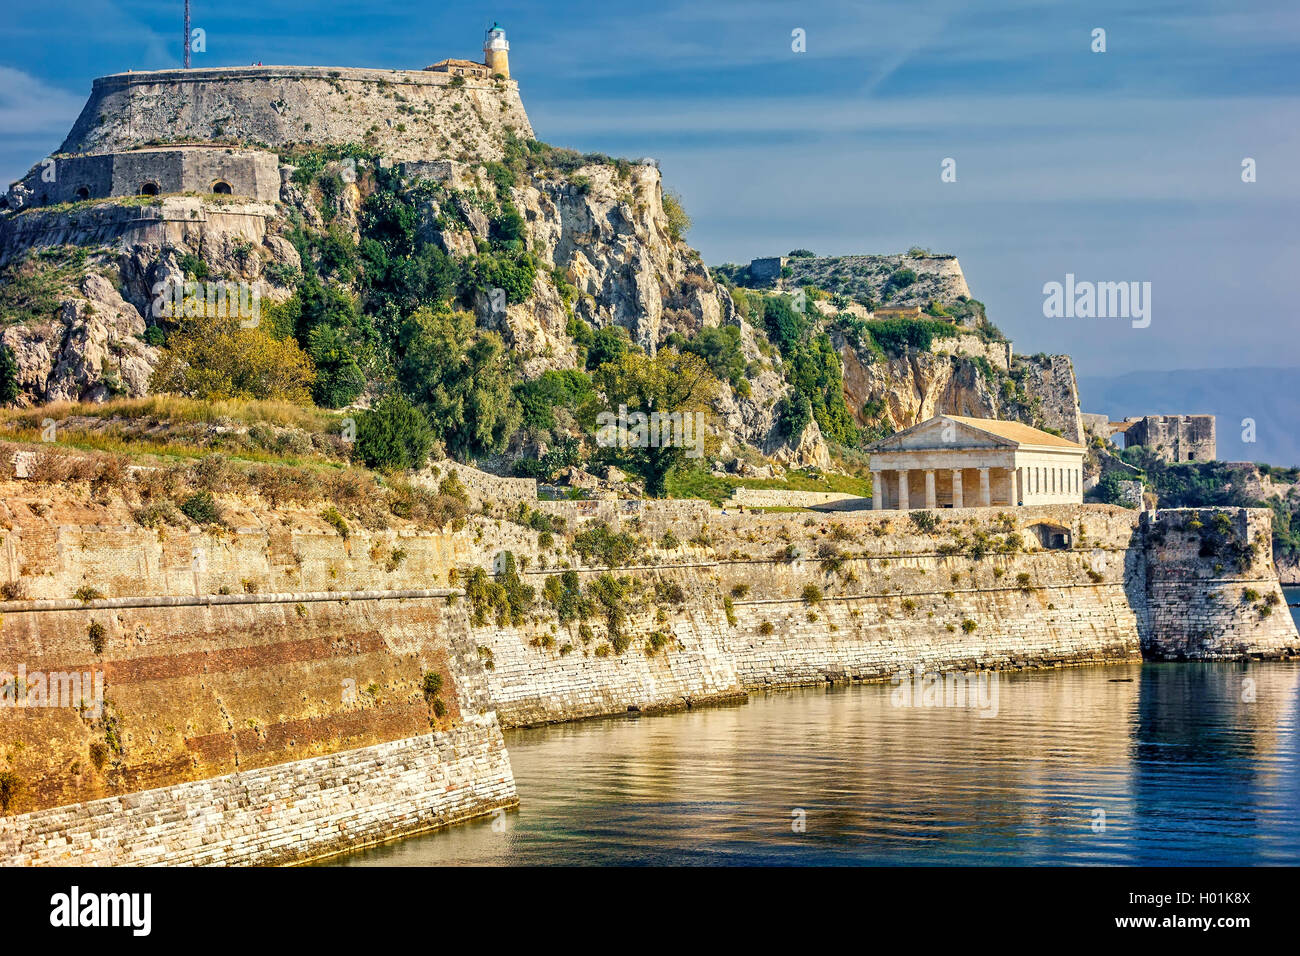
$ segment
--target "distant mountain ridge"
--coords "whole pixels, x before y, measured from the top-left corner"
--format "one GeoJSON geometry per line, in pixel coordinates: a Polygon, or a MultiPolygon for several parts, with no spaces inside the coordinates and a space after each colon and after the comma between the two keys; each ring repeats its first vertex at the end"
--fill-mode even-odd
{"type": "Polygon", "coordinates": [[[1107,414],[1112,420],[1147,414],[1215,414],[1219,460],[1231,461],[1253,461],[1285,466],[1300,466],[1300,367],[1250,367],[1246,368],[1142,371],[1116,376],[1077,375],[1082,411],[1107,414]],[[1243,441],[1246,419],[1254,420],[1255,442],[1243,441]]]}

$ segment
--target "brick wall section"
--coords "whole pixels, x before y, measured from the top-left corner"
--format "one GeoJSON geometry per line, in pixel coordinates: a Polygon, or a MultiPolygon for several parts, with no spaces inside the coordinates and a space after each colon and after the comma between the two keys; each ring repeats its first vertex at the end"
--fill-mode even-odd
{"type": "Polygon", "coordinates": [[[505,744],[495,719],[477,718],[450,731],[407,738],[355,750],[0,819],[0,859],[7,865],[224,865],[289,863],[414,833],[518,804],[517,796],[505,744]]]}

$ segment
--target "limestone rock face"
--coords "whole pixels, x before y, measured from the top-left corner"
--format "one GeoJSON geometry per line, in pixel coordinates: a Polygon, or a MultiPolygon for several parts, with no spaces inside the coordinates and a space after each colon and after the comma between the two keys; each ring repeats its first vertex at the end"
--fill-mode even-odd
{"type": "Polygon", "coordinates": [[[696,251],[673,238],[663,206],[660,171],[650,164],[635,164],[622,173],[614,165],[594,164],[582,167],[566,180],[537,178],[513,190],[513,198],[525,220],[530,245],[540,256],[541,266],[532,299],[495,314],[486,296],[476,303],[480,322],[499,331],[522,358],[525,376],[534,377],[549,369],[572,368],[578,359],[566,327],[572,314],[596,328],[617,325],[627,329],[631,340],[652,353],[674,331],[690,337],[703,328],[728,323],[741,327],[743,354],[761,370],[749,378],[750,394],[743,397],[724,387],[714,403],[713,428],[723,442],[739,440],[758,446],[780,448],[785,462],[817,465],[830,460],[819,430],[808,430],[797,448],[786,448],[775,428],[773,405],[789,389],[779,371],[763,360],[752,328],[739,317],[727,291],[714,283],[696,251]]]}
{"type": "Polygon", "coordinates": [[[989,418],[997,418],[998,401],[988,384],[981,376],[975,363],[969,359],[923,352],[891,357],[885,361],[865,362],[855,349],[838,336],[834,340],[844,365],[844,388],[846,404],[860,424],[873,424],[863,413],[863,406],[870,402],[884,402],[883,412],[877,421],[887,426],[888,434],[942,413],[989,418]]]}
{"type": "Polygon", "coordinates": [[[918,352],[869,361],[840,336],[834,338],[844,366],[845,402],[860,424],[883,426],[887,435],[939,414],[1019,420],[1031,425],[1056,429],[1067,439],[1083,444],[1084,434],[1071,358],[1064,355],[1015,358],[1011,376],[1018,382],[1023,402],[1000,393],[981,371],[981,364],[967,356],[918,352]],[[869,403],[884,403],[879,417],[869,418],[862,409],[869,403]]]}
{"type": "MultiPolygon", "coordinates": [[[[566,180],[538,179],[514,191],[516,202],[527,223],[530,242],[539,250],[545,270],[555,269],[577,291],[573,313],[597,328],[615,324],[627,329],[633,341],[652,352],[671,331],[693,332],[706,325],[715,325],[732,311],[728,295],[714,285],[697,253],[672,237],[663,207],[659,169],[647,164],[632,165],[623,177],[613,165],[595,164],[582,167],[566,180]]],[[[552,275],[542,280],[554,284],[552,275]]]]}
{"type": "Polygon", "coordinates": [[[1016,368],[1025,370],[1023,386],[1027,394],[1039,401],[1043,423],[1048,427],[1059,430],[1065,438],[1080,444],[1084,442],[1084,427],[1079,405],[1077,384],[1071,359],[1068,355],[1021,357],[1016,360],[1016,368]]]}
{"type": "Polygon", "coordinates": [[[79,287],[79,297],[64,300],[56,316],[47,322],[8,327],[0,337],[15,355],[19,368],[18,378],[23,399],[34,404],[62,401],[102,401],[114,395],[141,396],[147,394],[149,379],[158,351],[137,338],[145,332],[145,320],[135,306],[123,299],[112,283],[96,273],[85,276],[79,287]]]}

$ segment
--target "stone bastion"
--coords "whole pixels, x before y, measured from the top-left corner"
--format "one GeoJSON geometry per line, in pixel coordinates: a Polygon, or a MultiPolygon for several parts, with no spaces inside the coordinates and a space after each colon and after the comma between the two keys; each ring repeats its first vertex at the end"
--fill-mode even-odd
{"type": "Polygon", "coordinates": [[[122,152],[50,157],[12,187],[5,202],[14,209],[115,197],[160,195],[189,192],[203,194],[230,195],[266,202],[279,202],[281,181],[278,156],[268,152],[220,146],[184,146],[140,149],[122,152]]]}
{"type": "Polygon", "coordinates": [[[141,528],[126,503],[65,494],[34,481],[0,484],[0,670],[16,676],[0,718],[8,801],[0,810],[0,861],[6,864],[279,863],[299,861],[506,809],[518,801],[501,728],[619,713],[671,710],[776,687],[843,681],[881,681],[914,664],[933,670],[1016,669],[1171,659],[1215,660],[1294,659],[1299,642],[1272,565],[1268,510],[1216,509],[1142,513],[1100,504],[912,513],[743,513],[712,508],[705,502],[608,501],[527,503],[558,525],[504,518],[516,486],[477,488],[486,509],[459,527],[353,527],[346,537],[317,509],[231,498],[225,528],[141,528]],[[620,615],[562,616],[563,593],[601,581],[619,593],[620,615]],[[611,568],[577,550],[577,533],[637,535],[632,562],[611,568]],[[512,587],[531,594],[526,612],[510,619],[483,585],[516,566],[512,587]],[[63,691],[79,675],[81,695],[63,691]]]}
{"type": "Polygon", "coordinates": [[[498,159],[507,132],[532,139],[533,133],[515,81],[455,75],[440,71],[301,66],[265,66],[119,73],[94,80],[90,97],[58,153],[63,154],[97,154],[126,151],[142,145],[184,142],[218,142],[276,147],[292,144],[362,143],[377,146],[397,161],[446,157],[498,159]]]}

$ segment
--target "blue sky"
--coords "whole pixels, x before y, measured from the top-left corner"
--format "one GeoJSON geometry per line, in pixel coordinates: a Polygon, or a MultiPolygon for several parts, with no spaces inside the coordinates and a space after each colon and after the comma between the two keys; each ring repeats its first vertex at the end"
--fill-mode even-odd
{"type": "MultiPolygon", "coordinates": [[[[649,4],[571,2],[419,3],[196,1],[192,23],[206,30],[208,50],[195,65],[297,63],[418,68],[446,56],[477,56],[486,22],[499,19],[510,35],[512,69],[539,137],[555,144],[660,160],[667,185],[680,193],[696,224],[689,237],[710,264],[808,247],[821,254],[898,251],[915,244],[959,255],[973,291],[1022,351],[1070,352],[1082,374],[1105,375],[1140,369],[1297,365],[1293,281],[1300,255],[1300,7],[1292,2],[1089,2],[799,2],[664,0],[649,4]],[[1141,330],[1120,319],[1050,319],[1042,317],[1043,285],[1071,273],[1084,280],[1152,282],[1152,323],[1141,330]],[[940,183],[940,162],[950,156],[957,161],[957,182],[940,183]],[[1258,182],[1241,182],[1242,157],[1256,159],[1258,182]],[[1107,53],[1090,52],[1091,31],[1107,30],[1107,53]],[[806,30],[806,53],[791,52],[791,30],[806,30]]],[[[51,0],[0,24],[0,175],[14,179],[61,141],[97,74],[180,65],[181,3],[51,0]]]]}

